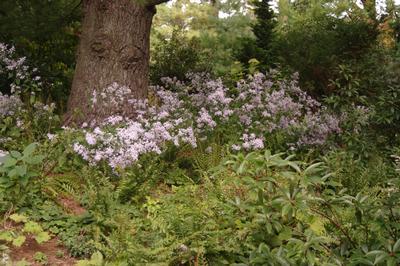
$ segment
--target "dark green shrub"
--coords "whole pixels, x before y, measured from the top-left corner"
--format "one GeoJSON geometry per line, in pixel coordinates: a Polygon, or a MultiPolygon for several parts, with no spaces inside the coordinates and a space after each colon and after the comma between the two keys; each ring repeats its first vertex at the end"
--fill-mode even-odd
{"type": "Polygon", "coordinates": [[[161,84],[160,80],[164,77],[175,77],[179,80],[186,80],[186,74],[193,72],[206,72],[211,70],[211,66],[208,55],[202,50],[198,39],[194,38],[189,38],[185,36],[184,32],[174,30],[170,39],[160,39],[152,52],[150,71],[150,78],[153,84],[161,84]]]}

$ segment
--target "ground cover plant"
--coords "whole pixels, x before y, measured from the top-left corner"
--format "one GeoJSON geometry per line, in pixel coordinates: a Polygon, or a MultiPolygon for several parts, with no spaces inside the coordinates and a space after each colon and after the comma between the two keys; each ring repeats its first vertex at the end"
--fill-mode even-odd
{"type": "Polygon", "coordinates": [[[395,3],[389,1],[380,13],[374,3],[366,1],[361,5],[351,1],[339,4],[333,1],[280,1],[274,10],[268,0],[251,3],[253,9],[240,1],[201,3],[182,0],[161,7],[152,33],[153,41],[147,48],[137,44],[133,50],[120,38],[117,24],[112,25],[115,40],[109,41],[108,23],[115,20],[114,15],[129,16],[129,7],[137,16],[131,23],[153,14],[158,1],[103,1],[93,9],[90,2],[59,0],[44,8],[42,3],[13,3],[6,1],[0,5],[0,30],[26,24],[37,16],[38,22],[63,13],[68,27],[55,35],[53,27],[47,28],[54,38],[51,42],[39,31],[28,35],[23,28],[8,34],[0,33],[0,41],[21,31],[26,39],[10,38],[10,43],[0,43],[0,265],[323,265],[400,265],[400,148],[398,130],[399,10],[395,3]],[[85,44],[87,31],[99,21],[104,23],[91,45],[80,47],[78,58],[90,47],[91,52],[77,60],[77,81],[68,78],[75,60],[63,57],[70,53],[77,38],[67,39],[79,27],[85,44]],[[82,75],[82,65],[87,59],[92,67],[90,77],[82,75]],[[98,76],[99,68],[111,66],[115,67],[102,78],[98,76]],[[71,100],[65,113],[66,95],[72,82],[71,100]],[[140,55],[146,50],[153,51],[151,60],[140,55]],[[61,53],[53,47],[52,41],[60,43],[61,53]],[[135,71],[146,74],[134,80],[135,71]],[[81,83],[87,81],[88,87],[82,92],[81,83]],[[153,84],[146,85],[148,73],[153,84]],[[28,7],[31,11],[28,16],[22,16],[28,7]],[[83,12],[82,29],[78,21],[83,12]],[[10,12],[4,17],[1,7],[10,12]],[[125,70],[134,75],[127,79],[125,70]],[[43,59],[37,57],[42,48],[43,59]],[[96,12],[96,20],[89,19],[96,12]],[[323,47],[333,42],[328,50],[323,47]]]}

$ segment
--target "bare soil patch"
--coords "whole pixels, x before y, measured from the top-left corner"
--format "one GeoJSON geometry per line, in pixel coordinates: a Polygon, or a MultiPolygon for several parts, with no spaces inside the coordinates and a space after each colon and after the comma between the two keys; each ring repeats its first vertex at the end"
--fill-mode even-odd
{"type": "Polygon", "coordinates": [[[39,266],[44,265],[34,261],[34,257],[37,252],[43,252],[47,257],[48,262],[47,265],[56,266],[72,266],[76,264],[76,260],[69,255],[67,250],[56,237],[42,244],[38,244],[33,238],[28,236],[25,242],[22,246],[18,248],[14,247],[11,248],[10,256],[12,259],[12,261],[19,261],[24,259],[29,262],[34,266],[39,266]]]}

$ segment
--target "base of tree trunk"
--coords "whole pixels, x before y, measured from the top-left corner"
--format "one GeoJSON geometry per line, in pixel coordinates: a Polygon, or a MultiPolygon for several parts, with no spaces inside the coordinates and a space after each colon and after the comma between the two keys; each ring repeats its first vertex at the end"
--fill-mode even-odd
{"type": "Polygon", "coordinates": [[[134,111],[131,105],[117,105],[113,108],[108,108],[104,111],[100,108],[93,108],[91,99],[94,91],[99,91],[114,83],[128,87],[131,91],[130,98],[146,98],[148,85],[150,32],[153,17],[155,13],[155,6],[147,7],[132,0],[85,0],[83,3],[84,15],[81,40],[78,48],[77,63],[68,105],[68,111],[65,118],[65,124],[80,124],[94,119],[98,120],[113,115],[122,113],[128,114],[134,111]]]}

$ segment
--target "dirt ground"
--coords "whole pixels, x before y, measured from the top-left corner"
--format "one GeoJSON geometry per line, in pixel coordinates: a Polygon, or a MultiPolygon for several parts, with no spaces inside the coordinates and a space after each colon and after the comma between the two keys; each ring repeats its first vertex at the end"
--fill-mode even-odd
{"type": "Polygon", "coordinates": [[[39,244],[31,237],[27,237],[26,241],[22,246],[18,248],[14,247],[11,248],[10,256],[13,261],[19,261],[24,259],[29,262],[34,266],[38,266],[45,265],[34,261],[34,257],[37,252],[41,252],[45,254],[48,262],[47,265],[52,266],[71,266],[76,264],[76,260],[68,255],[68,251],[62,245],[56,237],[44,243],[39,244]]]}

